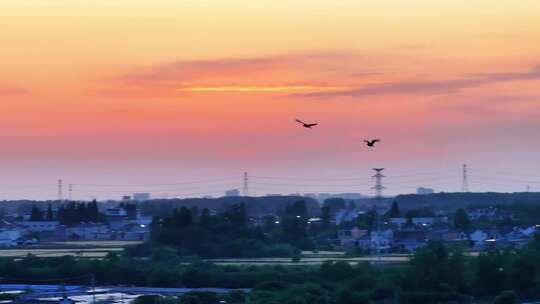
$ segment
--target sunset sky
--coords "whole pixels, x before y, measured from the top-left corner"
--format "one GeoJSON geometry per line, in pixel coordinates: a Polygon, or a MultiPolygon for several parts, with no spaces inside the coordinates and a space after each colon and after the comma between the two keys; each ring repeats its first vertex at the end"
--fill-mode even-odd
{"type": "Polygon", "coordinates": [[[511,191],[540,190],[540,3],[536,0],[445,0],[343,1],[174,0],[7,0],[0,2],[0,109],[1,117],[0,198],[56,198],[56,179],[74,184],[74,199],[115,198],[132,191],[147,191],[159,196],[217,195],[227,189],[240,188],[244,170],[252,175],[251,194],[302,192],[360,192],[371,195],[370,167],[386,167],[388,194],[415,191],[416,186],[430,186],[439,191],[460,191],[462,164],[468,163],[470,187],[473,191],[511,191]],[[312,130],[304,129],[293,121],[297,118],[321,124],[312,130]],[[382,138],[381,144],[370,150],[361,142],[365,138],[382,138]]]}

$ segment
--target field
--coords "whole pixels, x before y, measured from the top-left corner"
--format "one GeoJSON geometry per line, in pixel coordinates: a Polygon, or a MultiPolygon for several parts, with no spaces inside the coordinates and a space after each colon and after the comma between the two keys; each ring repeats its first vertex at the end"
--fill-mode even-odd
{"type": "Polygon", "coordinates": [[[120,252],[127,246],[139,244],[141,242],[123,241],[94,241],[82,242],[60,242],[41,244],[39,246],[35,246],[23,248],[14,248],[0,249],[0,257],[24,257],[30,254],[39,257],[58,257],[67,255],[72,256],[92,258],[102,258],[111,252],[120,252]]]}
{"type": "MultiPolygon", "coordinates": [[[[0,249],[0,257],[4,257],[21,258],[31,254],[38,257],[51,257],[72,256],[90,258],[102,258],[111,252],[120,252],[127,246],[138,244],[141,242],[111,241],[90,241],[88,242],[80,241],[78,242],[60,242],[43,244],[38,247],[16,248],[0,249]]],[[[206,260],[219,265],[317,265],[329,260],[336,261],[344,261],[354,265],[360,263],[365,262],[385,264],[393,264],[406,262],[410,259],[410,255],[400,254],[374,256],[352,257],[346,256],[344,252],[336,251],[326,251],[314,252],[304,251],[299,261],[294,261],[290,258],[258,258],[224,259],[208,259],[206,260]]]]}
{"type": "Polygon", "coordinates": [[[207,260],[219,265],[317,265],[329,260],[336,261],[344,261],[354,265],[355,264],[366,262],[388,264],[403,263],[409,261],[410,255],[400,254],[376,256],[352,257],[345,256],[345,252],[331,251],[326,252],[302,252],[302,258],[298,261],[294,261],[290,258],[257,258],[235,259],[209,259],[207,260]]]}

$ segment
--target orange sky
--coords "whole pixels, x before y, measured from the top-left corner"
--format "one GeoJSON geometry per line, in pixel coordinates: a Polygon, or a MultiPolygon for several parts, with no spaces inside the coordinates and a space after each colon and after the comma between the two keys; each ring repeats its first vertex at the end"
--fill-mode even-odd
{"type": "MultiPolygon", "coordinates": [[[[510,182],[488,172],[505,171],[532,174],[538,169],[538,152],[540,61],[540,5],[537,0],[449,1],[279,1],[67,0],[10,0],[0,3],[0,100],[2,151],[0,181],[6,188],[0,197],[55,197],[55,180],[62,177],[67,183],[134,184],[164,183],[227,177],[226,183],[202,187],[201,193],[240,187],[240,176],[245,169],[254,175],[306,178],[353,175],[362,179],[357,188],[337,180],[326,188],[306,182],[301,186],[259,184],[252,193],[335,191],[369,192],[369,167],[387,166],[389,193],[409,192],[422,185],[450,191],[459,189],[461,163],[469,163],[472,180],[476,168],[475,190],[522,191],[526,186],[521,175],[510,182]],[[392,171],[412,174],[435,171],[437,178],[426,181],[391,180],[392,171]],[[364,149],[361,139],[380,136],[384,140],[375,152],[364,149]],[[308,131],[297,127],[294,118],[320,122],[320,127],[308,131]]],[[[80,199],[112,197],[133,190],[183,194],[194,193],[183,188],[163,189],[126,187],[113,191],[98,189],[90,190],[81,186],[77,194],[80,199]]],[[[531,190],[540,187],[540,173],[536,180],[529,175],[531,190]]]]}

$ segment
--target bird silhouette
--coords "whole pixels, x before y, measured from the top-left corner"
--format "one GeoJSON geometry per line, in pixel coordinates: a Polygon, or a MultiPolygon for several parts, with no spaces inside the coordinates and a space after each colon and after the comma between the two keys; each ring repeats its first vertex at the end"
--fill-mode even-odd
{"type": "Polygon", "coordinates": [[[382,141],[379,139],[373,139],[371,140],[364,140],[364,141],[368,147],[374,147],[375,143],[382,141]]]}
{"type": "Polygon", "coordinates": [[[305,123],[302,121],[298,119],[296,119],[297,122],[303,125],[303,127],[308,128],[312,129],[311,128],[318,125],[318,123],[305,123]]]}

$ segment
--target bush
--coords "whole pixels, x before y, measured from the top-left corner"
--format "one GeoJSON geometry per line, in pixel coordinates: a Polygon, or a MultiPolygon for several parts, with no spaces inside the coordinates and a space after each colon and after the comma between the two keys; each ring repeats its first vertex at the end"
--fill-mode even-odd
{"type": "Polygon", "coordinates": [[[494,304],[516,304],[520,303],[518,297],[514,291],[502,291],[494,300],[494,304]]]}

